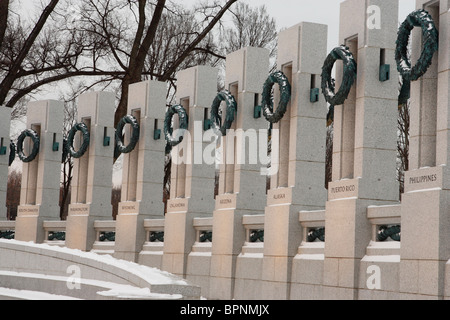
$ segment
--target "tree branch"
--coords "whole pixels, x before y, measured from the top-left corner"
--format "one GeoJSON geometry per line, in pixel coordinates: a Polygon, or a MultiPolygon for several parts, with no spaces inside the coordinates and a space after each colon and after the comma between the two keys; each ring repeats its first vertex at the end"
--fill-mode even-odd
{"type": "Polygon", "coordinates": [[[162,16],[163,11],[165,7],[166,0],[158,0],[150,25],[147,30],[147,33],[143,40],[136,58],[136,62],[135,69],[131,70],[132,76],[131,74],[132,81],[140,81],[140,77],[145,63],[145,59],[148,54],[149,49],[155,37],[158,26],[162,16]]]}
{"type": "Polygon", "coordinates": [[[237,0],[229,0],[225,5],[218,13],[203,31],[187,48],[168,69],[164,74],[160,81],[167,81],[172,74],[174,73],[184,60],[197,46],[208,34],[220,20],[227,11],[237,0]]]}
{"type": "Polygon", "coordinates": [[[214,52],[213,51],[206,48],[197,47],[191,50],[194,51],[200,51],[213,56],[217,58],[225,60],[226,58],[226,57],[214,52]]]}
{"type": "MultiPolygon", "coordinates": [[[[122,78],[126,75],[126,71],[114,71],[92,70],[78,70],[74,71],[68,72],[50,77],[47,77],[39,81],[37,81],[25,88],[18,90],[11,99],[7,102],[6,107],[14,108],[14,106],[20,99],[36,90],[42,86],[58,81],[63,80],[74,77],[83,76],[105,76],[114,77],[118,79],[122,78]]],[[[157,74],[147,71],[145,71],[141,74],[145,75],[149,75],[158,78],[162,76],[161,74],[157,74]]],[[[104,81],[108,81],[111,79],[103,79],[104,81]]],[[[170,78],[171,81],[175,80],[174,78],[170,78]]]]}
{"type": "Polygon", "coordinates": [[[136,32],[134,40],[133,45],[130,52],[129,67],[128,71],[134,69],[135,64],[135,60],[137,57],[139,51],[139,47],[144,33],[145,25],[146,18],[145,11],[146,0],[139,0],[139,19],[138,28],[136,32]]]}
{"type": "Polygon", "coordinates": [[[8,93],[16,79],[17,72],[19,71],[23,62],[34,43],[44,26],[48,18],[53,11],[57,4],[58,4],[59,0],[51,0],[50,4],[45,8],[40,17],[38,21],[34,27],[32,31],[26,40],[19,54],[13,63],[7,76],[3,80],[0,85],[0,104],[1,106],[4,102],[8,93]]]}
{"type": "Polygon", "coordinates": [[[1,49],[6,30],[7,26],[9,9],[9,0],[0,0],[0,49],[1,49]]]}

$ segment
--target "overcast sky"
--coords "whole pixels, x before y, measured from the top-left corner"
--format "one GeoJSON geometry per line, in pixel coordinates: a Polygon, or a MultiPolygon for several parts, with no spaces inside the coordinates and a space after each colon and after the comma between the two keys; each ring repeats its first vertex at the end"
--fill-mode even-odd
{"type": "MultiPolygon", "coordinates": [[[[269,13],[275,18],[279,29],[287,28],[304,21],[324,24],[328,25],[328,45],[330,50],[339,45],[338,40],[340,3],[345,0],[239,0],[245,1],[253,6],[258,6],[265,5],[269,13]]],[[[415,10],[415,0],[399,0],[399,23],[403,22],[407,15],[415,10]]],[[[183,3],[190,4],[196,3],[199,0],[183,0],[183,3]]]]}
{"type": "MultiPolygon", "coordinates": [[[[328,25],[328,45],[330,49],[340,44],[338,43],[340,4],[343,0],[275,0],[246,0],[253,5],[265,5],[270,13],[276,20],[279,28],[289,27],[303,21],[319,23],[328,25]]],[[[415,0],[400,0],[399,17],[399,21],[403,22],[407,15],[415,9],[415,0]]]]}
{"type": "MultiPolygon", "coordinates": [[[[265,5],[270,15],[276,19],[278,29],[287,28],[304,21],[324,24],[328,25],[328,45],[330,50],[334,47],[338,45],[339,15],[340,3],[346,0],[238,0],[244,1],[253,6],[258,6],[265,5]]],[[[415,0],[399,0],[400,7],[399,10],[399,23],[403,22],[407,15],[415,9],[415,0]]],[[[30,9],[39,4],[37,0],[17,0],[16,3],[20,7],[28,9],[23,13],[34,11],[30,9]]],[[[201,0],[171,0],[178,3],[182,3],[187,6],[191,6],[201,0]]],[[[388,2],[393,0],[384,0],[388,2]]]]}
{"type": "MultiPolygon", "coordinates": [[[[328,25],[328,51],[338,45],[339,19],[340,3],[345,0],[238,0],[244,1],[253,6],[258,6],[265,5],[270,15],[275,18],[278,31],[284,28],[288,28],[303,21],[319,23],[328,25]]],[[[415,0],[399,0],[400,5],[399,12],[399,23],[403,22],[407,15],[415,9],[415,0]]],[[[39,5],[39,1],[35,0],[17,0],[14,4],[23,9],[22,14],[26,15],[33,12],[33,8],[39,5]]],[[[177,3],[182,3],[183,5],[190,6],[201,0],[171,0],[177,3]]],[[[51,98],[55,98],[53,90],[49,93],[51,98]]],[[[391,0],[383,0],[386,1],[393,1],[391,0]]]]}

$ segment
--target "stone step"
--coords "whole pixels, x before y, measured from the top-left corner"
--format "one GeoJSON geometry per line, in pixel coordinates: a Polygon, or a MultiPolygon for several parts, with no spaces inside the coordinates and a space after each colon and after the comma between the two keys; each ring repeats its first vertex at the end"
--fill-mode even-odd
{"type": "Polygon", "coordinates": [[[83,299],[162,299],[166,300],[181,299],[195,300],[200,298],[201,288],[190,284],[183,279],[166,272],[127,261],[116,259],[108,255],[99,255],[94,253],[28,242],[22,242],[14,240],[0,240],[0,282],[3,287],[20,290],[26,290],[37,291],[83,299]]]}

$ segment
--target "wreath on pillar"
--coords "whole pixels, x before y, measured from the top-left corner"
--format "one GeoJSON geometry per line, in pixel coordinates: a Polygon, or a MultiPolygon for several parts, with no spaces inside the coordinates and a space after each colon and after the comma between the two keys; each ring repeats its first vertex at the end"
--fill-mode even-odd
{"type": "Polygon", "coordinates": [[[175,114],[178,114],[179,118],[179,126],[181,130],[187,130],[189,124],[188,115],[185,109],[180,105],[174,105],[169,107],[166,113],[164,124],[164,130],[165,138],[168,144],[168,148],[170,149],[175,146],[176,146],[182,142],[184,138],[184,135],[181,135],[177,140],[173,136],[173,131],[172,120],[175,114]]]}
{"type": "Polygon", "coordinates": [[[27,129],[22,132],[18,138],[17,143],[17,151],[19,159],[23,162],[26,163],[32,162],[37,156],[39,154],[40,144],[40,140],[39,136],[36,131],[35,131],[31,129],[27,129]],[[33,147],[31,152],[29,156],[26,156],[23,150],[23,144],[26,137],[30,137],[33,143],[33,147]]]}
{"type": "Polygon", "coordinates": [[[334,48],[327,57],[322,68],[321,78],[322,78],[321,84],[322,92],[326,100],[330,105],[330,109],[327,117],[328,125],[330,125],[334,120],[334,105],[342,105],[348,97],[350,91],[357,77],[357,64],[352,54],[347,46],[341,45],[341,46],[334,48]],[[337,93],[335,93],[335,81],[331,75],[334,64],[338,60],[342,60],[344,69],[342,83],[337,93]]]}
{"type": "Polygon", "coordinates": [[[284,116],[287,110],[287,106],[291,98],[291,85],[288,79],[283,72],[277,71],[269,76],[265,83],[263,87],[262,99],[262,103],[263,113],[267,121],[273,124],[279,122],[284,116]],[[273,113],[273,100],[272,89],[275,83],[279,84],[280,90],[280,101],[277,110],[273,113]]]}
{"type": "Polygon", "coordinates": [[[397,68],[403,79],[403,83],[399,98],[399,104],[404,104],[409,99],[410,93],[410,82],[415,81],[425,74],[432,62],[433,55],[439,49],[439,33],[431,16],[426,10],[420,9],[410,13],[399,29],[396,44],[395,57],[397,64],[397,68]],[[408,45],[411,32],[414,27],[421,27],[423,38],[423,49],[420,57],[413,68],[408,54],[408,45]]]}
{"type": "Polygon", "coordinates": [[[212,104],[211,109],[211,124],[213,130],[217,136],[221,135],[226,136],[227,130],[230,129],[235,119],[235,115],[237,112],[237,103],[234,97],[227,89],[223,91],[218,93],[215,98],[212,104]],[[226,112],[225,121],[222,121],[222,116],[220,113],[220,105],[222,101],[226,101],[226,112]]]}
{"type": "MultiPolygon", "coordinates": [[[[85,123],[80,122],[82,123],[76,123],[71,129],[68,134],[67,141],[67,147],[66,147],[68,151],[72,157],[78,159],[82,157],[86,152],[89,146],[90,142],[90,135],[89,130],[85,123]],[[76,134],[79,130],[82,134],[83,140],[81,145],[78,151],[75,151],[73,144],[74,142],[74,138],[76,134]]],[[[63,154],[64,152],[64,147],[63,149],[63,154]]]]}
{"type": "Polygon", "coordinates": [[[126,154],[132,152],[135,148],[140,138],[140,126],[137,119],[131,115],[126,115],[120,120],[118,124],[115,132],[116,148],[115,152],[117,156],[122,153],[126,154]],[[126,124],[130,124],[132,129],[132,133],[129,144],[126,147],[124,143],[123,130],[126,124]]]}

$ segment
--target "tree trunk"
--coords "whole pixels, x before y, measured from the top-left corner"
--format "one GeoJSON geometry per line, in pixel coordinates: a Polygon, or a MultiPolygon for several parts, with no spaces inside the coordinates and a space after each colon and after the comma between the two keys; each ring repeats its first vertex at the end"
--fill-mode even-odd
{"type": "Polygon", "coordinates": [[[2,105],[5,101],[8,93],[11,89],[17,77],[17,74],[21,66],[23,61],[27,55],[44,26],[47,20],[60,0],[52,0],[49,5],[45,8],[40,17],[38,21],[34,27],[32,31],[26,40],[19,54],[15,60],[12,64],[10,69],[7,75],[3,80],[0,85],[0,105],[2,105]]]}
{"type": "Polygon", "coordinates": [[[9,11],[9,0],[0,0],[0,49],[1,49],[3,41],[7,26],[8,15],[9,11]]]}
{"type": "Polygon", "coordinates": [[[139,24],[131,54],[128,71],[122,81],[121,96],[120,101],[115,113],[115,127],[121,119],[121,118],[125,116],[127,112],[127,108],[129,85],[142,81],[142,75],[146,58],[150,47],[153,42],[165,6],[166,0],[158,0],[150,25],[147,30],[147,32],[140,46],[138,46],[143,35],[142,32],[145,20],[145,0],[139,0],[139,24]]]}

